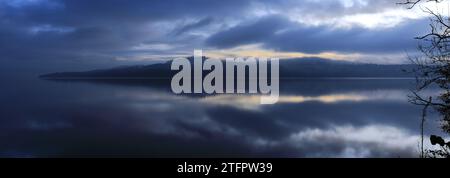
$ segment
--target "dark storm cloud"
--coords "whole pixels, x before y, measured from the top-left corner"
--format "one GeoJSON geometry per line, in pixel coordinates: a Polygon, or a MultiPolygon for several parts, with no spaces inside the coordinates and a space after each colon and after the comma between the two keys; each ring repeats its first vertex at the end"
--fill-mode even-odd
{"type": "MultiPolygon", "coordinates": [[[[63,25],[75,25],[105,22],[119,24],[123,24],[137,22],[180,18],[211,16],[220,16],[236,14],[240,14],[243,9],[249,5],[249,1],[230,0],[226,1],[191,0],[187,1],[183,0],[154,0],[150,1],[144,0],[135,0],[131,1],[121,0],[99,0],[95,1],[83,0],[39,0],[35,3],[24,3],[19,6],[15,6],[10,3],[4,2],[0,2],[0,8],[5,11],[4,17],[15,18],[30,22],[43,23],[49,23],[63,25]]],[[[101,26],[106,24],[97,24],[101,26]]]]}
{"type": "MultiPolygon", "coordinates": [[[[159,0],[151,1],[137,0],[133,1],[113,0],[103,1],[73,0],[61,1],[42,0],[33,2],[19,1],[0,1],[0,54],[3,59],[37,59],[41,60],[54,59],[76,59],[88,57],[97,59],[113,57],[112,52],[119,50],[125,50],[131,47],[147,41],[164,41],[169,42],[175,40],[164,36],[165,27],[156,24],[160,22],[165,22],[193,18],[201,19],[205,16],[232,16],[241,12],[250,3],[245,1],[212,1],[196,0],[191,1],[177,0],[167,1],[159,0]]],[[[180,32],[191,30],[197,26],[208,25],[210,19],[205,19],[197,24],[183,27],[180,32]]],[[[176,25],[174,21],[171,25],[176,25]]]]}
{"type": "Polygon", "coordinates": [[[377,29],[367,29],[360,27],[356,27],[348,29],[342,28],[335,28],[326,25],[318,26],[307,26],[286,20],[280,17],[266,17],[254,23],[249,24],[244,22],[243,24],[215,34],[210,37],[207,41],[209,44],[218,48],[226,48],[255,43],[261,43],[266,47],[283,51],[292,51],[314,53],[334,51],[343,52],[399,52],[414,49],[417,44],[413,37],[418,36],[426,30],[425,28],[419,28],[426,25],[427,21],[423,20],[418,20],[404,23],[395,28],[377,29]]]}

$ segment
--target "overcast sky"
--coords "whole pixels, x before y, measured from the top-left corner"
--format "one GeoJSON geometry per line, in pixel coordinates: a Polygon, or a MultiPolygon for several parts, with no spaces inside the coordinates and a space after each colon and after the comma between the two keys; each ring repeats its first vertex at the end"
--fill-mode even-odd
{"type": "MultiPolygon", "coordinates": [[[[32,64],[41,63],[45,65],[57,64],[63,61],[86,65],[99,63],[132,62],[143,62],[180,56],[192,55],[194,49],[203,49],[207,55],[213,57],[236,56],[256,56],[289,58],[298,57],[320,57],[338,60],[347,60],[378,63],[396,63],[403,62],[407,53],[415,53],[417,42],[412,38],[426,32],[428,19],[418,8],[409,11],[403,6],[396,5],[396,0],[247,0],[133,0],[0,0],[0,60],[13,61],[26,61],[32,64]]],[[[434,9],[439,8],[433,3],[420,5],[434,9]]]]}

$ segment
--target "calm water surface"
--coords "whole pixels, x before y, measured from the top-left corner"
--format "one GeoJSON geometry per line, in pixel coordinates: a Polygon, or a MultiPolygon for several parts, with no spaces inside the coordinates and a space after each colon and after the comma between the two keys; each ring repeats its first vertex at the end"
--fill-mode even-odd
{"type": "MultiPolygon", "coordinates": [[[[32,78],[10,81],[1,88],[0,129],[0,157],[51,157],[55,156],[84,157],[94,156],[135,157],[418,157],[420,108],[407,103],[407,96],[414,80],[360,79],[307,79],[285,80],[281,82],[280,102],[274,105],[259,105],[259,96],[248,95],[181,96],[172,94],[169,87],[153,80],[133,82],[93,81],[49,81],[32,78]]],[[[433,120],[427,126],[428,132],[439,132],[433,120]]]]}

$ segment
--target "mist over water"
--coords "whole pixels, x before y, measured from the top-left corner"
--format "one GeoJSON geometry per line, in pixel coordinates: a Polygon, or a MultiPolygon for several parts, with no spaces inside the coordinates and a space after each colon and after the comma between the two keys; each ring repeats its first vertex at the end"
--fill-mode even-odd
{"type": "MultiPolygon", "coordinates": [[[[175,95],[170,91],[170,87],[153,80],[135,82],[93,81],[50,81],[33,78],[24,78],[13,81],[2,80],[9,85],[3,85],[0,94],[2,101],[0,108],[0,157],[54,157],[58,156],[79,157],[101,156],[110,157],[266,157],[418,157],[421,108],[408,103],[407,96],[414,80],[405,79],[303,79],[281,80],[280,85],[280,101],[273,105],[259,105],[259,95],[219,95],[195,96],[175,95]]],[[[431,118],[426,129],[431,132],[440,132],[435,118],[431,118]]]]}

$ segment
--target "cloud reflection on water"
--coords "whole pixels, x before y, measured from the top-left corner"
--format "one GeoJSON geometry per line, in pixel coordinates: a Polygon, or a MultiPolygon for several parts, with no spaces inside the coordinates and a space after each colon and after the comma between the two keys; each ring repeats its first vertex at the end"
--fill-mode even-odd
{"type": "MultiPolygon", "coordinates": [[[[390,84],[386,87],[380,84],[364,88],[362,84],[356,89],[337,87],[318,92],[296,88],[296,85],[290,85],[289,92],[281,92],[280,102],[274,105],[260,105],[258,95],[218,95],[205,97],[197,96],[179,96],[158,88],[112,85],[100,85],[89,83],[53,83],[45,81],[39,85],[35,85],[40,92],[29,93],[23,98],[6,97],[10,105],[4,105],[1,115],[12,119],[0,119],[1,124],[5,129],[1,131],[6,137],[0,136],[1,140],[10,140],[0,147],[0,156],[88,156],[92,155],[109,156],[188,157],[312,157],[416,157],[419,142],[417,121],[421,111],[407,102],[407,88],[390,84]],[[31,101],[26,104],[17,101],[31,101]]],[[[309,87],[326,85],[330,82],[313,84],[301,83],[309,87]]],[[[345,81],[355,86],[359,82],[345,81]]]]}

